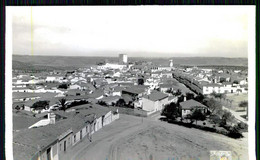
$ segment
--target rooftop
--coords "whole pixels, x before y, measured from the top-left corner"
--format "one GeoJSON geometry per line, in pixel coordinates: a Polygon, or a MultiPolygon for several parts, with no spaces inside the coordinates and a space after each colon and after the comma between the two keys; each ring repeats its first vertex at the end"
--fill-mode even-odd
{"type": "Polygon", "coordinates": [[[145,95],[144,98],[154,101],[162,100],[163,99],[168,97],[168,95],[158,91],[153,90],[155,91],[152,91],[152,93],[148,95],[145,95]]]}
{"type": "Polygon", "coordinates": [[[123,90],[121,91],[135,94],[139,94],[145,92],[145,89],[143,88],[136,87],[132,86],[134,87],[130,87],[123,90]]]}
{"type": "Polygon", "coordinates": [[[208,107],[192,99],[185,101],[180,103],[181,108],[184,109],[191,109],[197,107],[208,108],[208,107]]]}

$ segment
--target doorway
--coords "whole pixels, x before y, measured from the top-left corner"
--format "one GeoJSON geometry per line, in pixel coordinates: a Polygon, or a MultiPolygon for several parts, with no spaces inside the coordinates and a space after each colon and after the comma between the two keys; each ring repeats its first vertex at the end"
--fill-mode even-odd
{"type": "Polygon", "coordinates": [[[47,151],[47,160],[51,160],[51,148],[48,148],[47,151]]]}
{"type": "Polygon", "coordinates": [[[66,150],[66,141],[64,141],[64,153],[66,150]]]}

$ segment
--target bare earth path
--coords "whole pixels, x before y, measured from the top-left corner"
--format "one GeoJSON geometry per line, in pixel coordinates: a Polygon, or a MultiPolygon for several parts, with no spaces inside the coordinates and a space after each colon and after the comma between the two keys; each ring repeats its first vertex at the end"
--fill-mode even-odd
{"type": "Polygon", "coordinates": [[[223,150],[232,151],[233,159],[239,159],[236,155],[240,155],[240,160],[248,160],[247,149],[248,149],[247,140],[247,134],[245,134],[246,137],[238,140],[229,138],[225,136],[196,129],[190,128],[186,128],[181,126],[170,124],[156,120],[158,116],[155,116],[151,118],[143,118],[121,114],[120,119],[105,127],[93,135],[93,141],[89,142],[86,138],[77,145],[69,150],[62,159],[75,160],[164,160],[181,158],[183,159],[209,160],[209,154],[210,150],[223,150]]]}

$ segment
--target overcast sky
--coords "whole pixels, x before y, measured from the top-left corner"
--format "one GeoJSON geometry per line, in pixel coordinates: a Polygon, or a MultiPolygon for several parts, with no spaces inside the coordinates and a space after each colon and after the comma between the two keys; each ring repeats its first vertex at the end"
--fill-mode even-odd
{"type": "Polygon", "coordinates": [[[51,6],[40,7],[35,6],[33,7],[13,7],[13,53],[25,55],[53,55],[76,56],[118,56],[121,52],[134,57],[185,57],[194,56],[221,57],[247,57],[248,49],[248,14],[249,6],[172,6],[102,6],[65,7],[51,6]]]}

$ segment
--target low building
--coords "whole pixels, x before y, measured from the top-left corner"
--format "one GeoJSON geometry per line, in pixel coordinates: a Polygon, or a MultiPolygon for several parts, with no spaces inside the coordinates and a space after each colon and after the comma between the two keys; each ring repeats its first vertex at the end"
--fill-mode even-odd
{"type": "Polygon", "coordinates": [[[188,115],[188,114],[192,114],[192,113],[195,109],[200,110],[203,114],[207,113],[208,109],[208,107],[192,99],[185,101],[180,103],[181,112],[181,116],[184,117],[188,115]]]}
{"type": "Polygon", "coordinates": [[[143,99],[143,104],[142,109],[146,111],[152,112],[161,111],[163,109],[164,105],[168,104],[169,103],[168,99],[168,95],[157,91],[153,91],[151,94],[143,96],[142,101],[143,99]]]}
{"type": "Polygon", "coordinates": [[[88,104],[78,107],[77,110],[81,108],[83,109],[81,111],[63,112],[53,112],[58,115],[62,114],[62,117],[66,117],[66,118],[50,124],[45,126],[35,128],[27,129],[22,130],[18,132],[14,132],[13,141],[14,156],[14,160],[29,160],[27,159],[36,160],[40,159],[43,160],[62,160],[66,155],[66,151],[70,149],[73,146],[78,144],[84,137],[88,137],[93,134],[104,126],[109,124],[115,120],[119,118],[118,111],[112,111],[107,108],[97,105],[92,105],[94,106],[88,104]]]}
{"type": "Polygon", "coordinates": [[[122,95],[127,94],[125,95],[129,95],[131,96],[133,100],[137,100],[137,99],[142,97],[143,96],[147,93],[147,87],[141,86],[142,85],[138,86],[135,86],[129,87],[123,90],[122,91],[122,95]]]}

